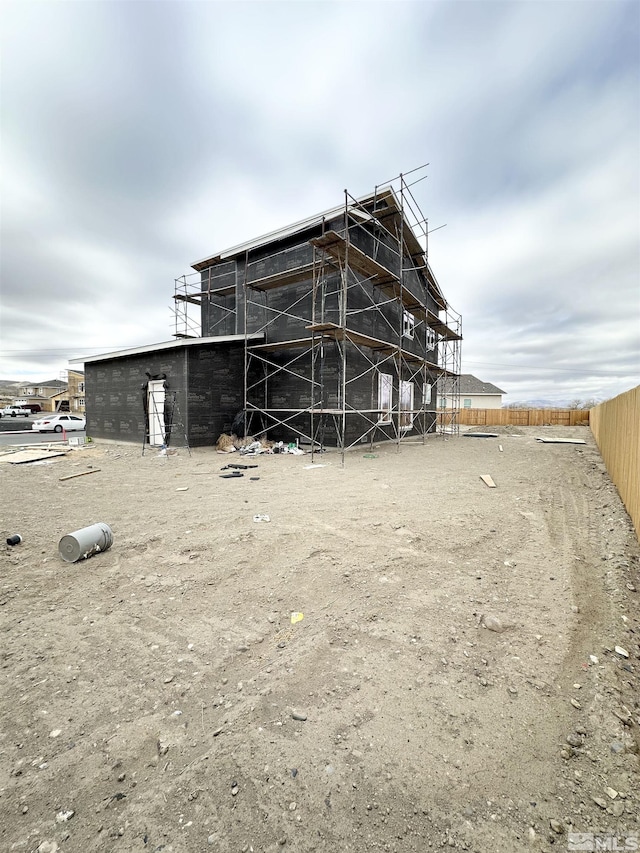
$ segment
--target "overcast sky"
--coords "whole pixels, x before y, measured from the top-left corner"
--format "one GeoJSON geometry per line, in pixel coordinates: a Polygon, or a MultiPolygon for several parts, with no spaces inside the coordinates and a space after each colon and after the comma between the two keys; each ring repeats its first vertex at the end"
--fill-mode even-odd
{"type": "Polygon", "coordinates": [[[198,259],[343,202],[345,188],[358,197],[396,175],[428,162],[428,178],[413,189],[431,229],[447,223],[429,238],[430,261],[447,299],[463,317],[462,369],[507,391],[505,402],[609,398],[640,383],[640,4],[632,0],[377,2],[67,2],[3,3],[1,93],[2,169],[0,378],[41,381],[58,376],[73,357],[170,340],[175,329],[172,312],[174,281],[198,259]]]}

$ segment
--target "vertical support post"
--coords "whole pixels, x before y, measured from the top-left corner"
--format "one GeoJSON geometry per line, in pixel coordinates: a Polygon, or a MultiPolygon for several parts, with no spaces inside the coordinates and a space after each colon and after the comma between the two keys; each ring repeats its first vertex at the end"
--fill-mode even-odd
{"type": "Polygon", "coordinates": [[[248,249],[245,253],[244,275],[243,282],[243,304],[244,350],[243,390],[244,429],[245,437],[249,428],[248,419],[248,366],[249,362],[248,345],[247,318],[247,280],[248,258],[248,249]]]}
{"type": "Polygon", "coordinates": [[[347,368],[348,364],[347,353],[347,317],[349,269],[350,230],[348,213],[349,199],[349,193],[345,188],[345,210],[344,214],[345,222],[345,260],[342,281],[342,299],[341,324],[343,333],[342,340],[341,409],[341,461],[343,467],[345,462],[346,434],[347,421],[346,406],[347,368]]]}
{"type": "Polygon", "coordinates": [[[312,307],[311,318],[312,322],[311,341],[311,400],[310,423],[311,445],[311,462],[314,463],[315,447],[315,435],[314,426],[315,420],[314,416],[315,402],[316,397],[315,392],[315,360],[316,356],[315,347],[316,302],[317,288],[317,251],[314,245],[312,252],[313,265],[312,282],[312,307]]]}
{"type": "Polygon", "coordinates": [[[402,382],[404,361],[403,356],[404,305],[403,282],[403,251],[404,229],[404,181],[403,174],[400,172],[400,226],[398,238],[399,252],[399,278],[400,288],[399,293],[400,307],[399,316],[400,320],[399,337],[399,347],[397,363],[398,381],[398,423],[396,447],[396,452],[400,452],[400,444],[402,433],[402,382]]]}

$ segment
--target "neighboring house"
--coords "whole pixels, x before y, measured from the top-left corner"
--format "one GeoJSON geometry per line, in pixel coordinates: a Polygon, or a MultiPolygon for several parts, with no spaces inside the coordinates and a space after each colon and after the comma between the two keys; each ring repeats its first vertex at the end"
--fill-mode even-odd
{"type": "Polygon", "coordinates": [[[33,384],[25,385],[20,388],[20,395],[26,397],[38,396],[46,400],[53,395],[58,393],[67,387],[67,383],[61,380],[54,379],[50,381],[33,384]]]}
{"type": "MultiPolygon", "coordinates": [[[[507,393],[491,383],[484,382],[471,374],[461,374],[456,382],[461,408],[484,409],[496,409],[502,407],[502,395],[507,393]]],[[[452,403],[451,395],[452,383],[444,383],[438,404],[440,408],[449,408],[452,403]]]]}
{"type": "Polygon", "coordinates": [[[20,388],[20,395],[26,402],[39,404],[44,412],[50,412],[55,411],[55,403],[54,398],[62,392],[66,390],[67,383],[61,380],[54,379],[49,381],[26,385],[20,388]]]}
{"type": "Polygon", "coordinates": [[[87,429],[91,436],[162,444],[172,430],[179,444],[183,433],[191,446],[214,444],[221,433],[234,431],[286,441],[298,440],[346,448],[358,442],[425,434],[436,429],[437,383],[443,376],[459,372],[460,317],[451,310],[435,278],[403,204],[410,194],[405,187],[399,195],[390,187],[358,200],[347,197],[345,204],[262,237],[208,257],[193,264],[192,284],[184,276],[176,291],[177,316],[184,318],[184,328],[176,329],[176,340],[72,361],[85,364],[87,429]],[[193,305],[199,313],[198,323],[188,322],[186,313],[193,305]]]}
{"type": "Polygon", "coordinates": [[[57,411],[84,412],[85,408],[84,391],[84,373],[74,370],[68,370],[63,374],[64,378],[24,386],[20,387],[20,395],[27,403],[38,403],[43,411],[57,411]]]}
{"type": "Polygon", "coordinates": [[[67,370],[65,387],[56,394],[51,397],[54,411],[78,413],[85,413],[85,381],[84,372],[71,370],[67,370]]]}

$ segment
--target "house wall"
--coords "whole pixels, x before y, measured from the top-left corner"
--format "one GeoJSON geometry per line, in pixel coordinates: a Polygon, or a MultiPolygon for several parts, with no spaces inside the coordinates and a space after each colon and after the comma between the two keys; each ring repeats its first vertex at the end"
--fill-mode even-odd
{"type": "MultiPolygon", "coordinates": [[[[287,371],[271,372],[267,386],[261,385],[250,400],[254,405],[267,409],[279,409],[278,416],[281,420],[289,418],[285,426],[273,424],[268,432],[269,439],[287,441],[295,439],[298,433],[310,435],[310,414],[291,416],[282,410],[290,409],[292,414],[311,405],[311,354],[307,353],[297,359],[291,367],[296,372],[287,371]]],[[[371,370],[371,363],[353,344],[347,344],[348,349],[346,362],[349,406],[359,410],[376,410],[378,406],[378,370],[371,370]]],[[[330,410],[338,408],[342,390],[341,361],[337,344],[332,342],[323,345],[323,358],[316,361],[315,380],[321,387],[316,390],[316,406],[322,401],[322,408],[330,410]]],[[[393,425],[379,425],[377,412],[369,412],[363,415],[352,413],[347,416],[345,436],[347,445],[357,440],[375,424],[374,440],[392,439],[396,434],[393,425]]],[[[398,407],[399,378],[414,381],[414,409],[421,409],[423,376],[412,376],[409,368],[403,367],[402,377],[398,377],[394,360],[384,361],[381,357],[379,371],[393,375],[393,406],[398,407]]],[[[329,446],[336,445],[336,430],[332,415],[315,415],[314,428],[319,439],[329,446]],[[324,431],[321,436],[318,432],[322,423],[324,431]]],[[[435,430],[435,389],[431,402],[424,407],[423,423],[425,432],[435,430]]],[[[290,360],[291,350],[268,354],[271,363],[284,365],[290,360]]],[[[434,384],[435,378],[427,374],[427,382],[434,384]]],[[[414,428],[404,434],[416,434],[421,431],[414,428]]]]}
{"type": "Polygon", "coordinates": [[[234,416],[244,407],[244,354],[242,341],[220,345],[181,347],[85,364],[85,378],[87,418],[87,432],[91,437],[138,442],[141,447],[147,426],[144,407],[144,389],[148,380],[147,372],[153,376],[166,373],[167,395],[164,420],[169,424],[173,413],[173,428],[169,443],[173,446],[185,446],[185,433],[190,447],[214,445],[222,432],[229,432],[234,416]],[[175,406],[171,402],[176,391],[175,406]]]}
{"type": "MultiPolygon", "coordinates": [[[[215,265],[201,272],[203,292],[214,283],[235,281],[235,295],[204,297],[202,301],[202,326],[203,334],[244,333],[245,313],[245,283],[309,264],[313,261],[313,249],[308,240],[322,232],[318,227],[288,240],[252,251],[247,265],[245,257],[215,265]],[[228,310],[232,305],[236,307],[235,318],[228,310]]],[[[266,331],[266,341],[291,340],[310,336],[306,329],[313,317],[313,280],[311,272],[303,281],[267,290],[247,289],[246,319],[248,332],[266,331]]],[[[363,288],[349,287],[347,327],[385,341],[398,342],[402,329],[403,309],[398,300],[392,300],[379,288],[364,281],[363,288]]],[[[391,236],[376,232],[377,239],[364,227],[356,227],[350,233],[351,242],[395,273],[399,272],[400,260],[391,236]]],[[[337,270],[325,276],[323,287],[318,289],[315,310],[315,321],[340,324],[341,276],[337,270]]],[[[404,287],[437,315],[438,309],[428,290],[424,276],[416,270],[410,258],[404,257],[404,287]]],[[[427,349],[427,326],[417,316],[413,340],[404,336],[401,342],[404,349],[436,362],[436,349],[427,349]]],[[[326,229],[342,230],[342,220],[326,223],[326,229]]]]}
{"type": "Polygon", "coordinates": [[[168,350],[152,353],[147,353],[92,363],[85,363],[85,389],[87,432],[90,437],[126,441],[139,442],[142,447],[147,427],[144,405],[145,388],[148,381],[145,371],[153,375],[166,374],[169,392],[177,391],[177,404],[184,422],[186,414],[186,358],[184,348],[177,350],[168,350]]]}
{"type": "MultiPolygon", "coordinates": [[[[460,408],[485,409],[500,409],[502,406],[502,395],[483,395],[465,394],[461,392],[460,397],[460,408]],[[465,405],[465,400],[471,400],[471,405],[465,405]]],[[[438,406],[441,408],[450,408],[454,405],[451,397],[442,397],[441,394],[438,398],[438,406]],[[446,402],[444,406],[442,404],[443,398],[446,402]]]]}
{"type": "Polygon", "coordinates": [[[188,394],[187,404],[188,412],[188,436],[190,446],[208,446],[214,444],[222,433],[230,433],[233,419],[244,406],[244,344],[241,342],[209,347],[186,347],[187,359],[188,394]]]}

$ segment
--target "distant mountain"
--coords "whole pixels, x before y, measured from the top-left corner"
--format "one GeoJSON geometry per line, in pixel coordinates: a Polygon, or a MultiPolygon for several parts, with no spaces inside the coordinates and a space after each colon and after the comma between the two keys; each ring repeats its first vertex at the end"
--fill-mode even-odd
{"type": "Polygon", "coordinates": [[[23,386],[25,382],[20,380],[0,379],[0,391],[9,390],[12,392],[23,386]]]}

